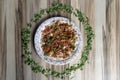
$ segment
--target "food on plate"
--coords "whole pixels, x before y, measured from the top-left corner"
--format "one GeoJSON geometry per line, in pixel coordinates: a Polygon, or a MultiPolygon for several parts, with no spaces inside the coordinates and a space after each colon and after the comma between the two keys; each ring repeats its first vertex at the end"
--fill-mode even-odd
{"type": "Polygon", "coordinates": [[[42,31],[42,48],[45,56],[59,60],[64,60],[70,58],[74,53],[75,55],[76,48],[78,44],[78,37],[77,33],[73,27],[71,26],[73,25],[64,21],[56,20],[58,21],[55,21],[52,25],[48,25],[44,27],[46,28],[42,31]]]}

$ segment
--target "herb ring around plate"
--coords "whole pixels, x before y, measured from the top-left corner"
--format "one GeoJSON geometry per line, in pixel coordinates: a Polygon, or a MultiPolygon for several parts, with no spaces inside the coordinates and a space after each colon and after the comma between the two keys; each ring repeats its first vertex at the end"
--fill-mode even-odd
{"type": "Polygon", "coordinates": [[[83,67],[88,59],[89,53],[92,48],[92,43],[94,36],[93,30],[89,22],[89,20],[80,10],[76,9],[74,9],[70,6],[68,6],[64,4],[58,4],[56,5],[55,5],[48,9],[44,9],[40,10],[40,13],[34,15],[34,19],[32,19],[30,23],[28,23],[26,28],[23,29],[21,35],[22,33],[22,48],[24,51],[23,57],[24,59],[25,64],[29,65],[31,67],[32,71],[36,73],[40,72],[46,76],[50,75],[54,77],[60,78],[64,78],[66,76],[71,74],[72,72],[78,70],[76,69],[81,69],[82,71],[83,67]],[[29,48],[30,36],[31,32],[30,34],[32,23],[37,23],[40,18],[42,18],[43,15],[47,14],[51,14],[56,12],[58,11],[62,11],[67,13],[72,14],[78,18],[78,19],[82,24],[84,28],[86,36],[87,36],[87,43],[84,48],[82,52],[81,58],[80,59],[78,63],[79,64],[77,64],[73,66],[69,66],[71,67],[66,69],[62,72],[61,73],[54,70],[47,68],[48,69],[44,69],[42,66],[38,65],[38,64],[32,57],[32,52],[29,48]]]}

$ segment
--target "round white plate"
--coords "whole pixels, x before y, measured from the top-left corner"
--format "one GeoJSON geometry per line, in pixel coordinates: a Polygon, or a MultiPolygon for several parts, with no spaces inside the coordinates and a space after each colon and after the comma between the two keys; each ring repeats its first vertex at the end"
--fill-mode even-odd
{"type": "Polygon", "coordinates": [[[69,63],[76,59],[79,55],[80,55],[83,44],[83,42],[82,35],[80,31],[79,26],[78,26],[72,21],[67,18],[63,17],[54,17],[50,18],[46,20],[41,24],[40,25],[36,31],[34,38],[34,44],[37,54],[46,62],[50,64],[57,65],[64,65],[69,63]],[[75,29],[78,35],[78,45],[74,54],[72,54],[74,55],[69,58],[65,60],[60,60],[62,61],[58,60],[54,60],[49,58],[45,56],[44,57],[44,53],[41,46],[42,46],[42,32],[45,28],[47,25],[51,25],[56,21],[59,20],[65,22],[66,22],[73,25],[72,27],[75,29]]]}

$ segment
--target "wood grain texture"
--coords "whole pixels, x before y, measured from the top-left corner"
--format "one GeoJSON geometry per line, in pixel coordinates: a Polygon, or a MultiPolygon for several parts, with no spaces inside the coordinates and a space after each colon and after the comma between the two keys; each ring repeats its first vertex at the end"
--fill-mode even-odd
{"type": "MultiPolygon", "coordinates": [[[[73,8],[76,8],[82,11],[85,15],[89,17],[90,21],[90,23],[93,27],[95,34],[95,39],[93,42],[93,48],[89,56],[89,63],[86,63],[86,64],[83,71],[79,70],[73,73],[69,76],[61,80],[120,80],[120,26],[120,1],[118,0],[0,0],[0,80],[60,80],[62,79],[53,78],[52,76],[46,77],[40,73],[36,74],[31,71],[30,67],[24,64],[21,55],[24,53],[21,47],[21,29],[25,27],[28,22],[32,19],[34,14],[37,13],[42,9],[48,8],[52,6],[53,3],[61,3],[73,6],[73,8]]],[[[50,15],[45,15],[44,18],[40,20],[38,24],[33,24],[31,32],[32,33],[31,38],[31,43],[29,46],[31,49],[33,53],[32,57],[42,66],[45,68],[50,68],[60,72],[64,71],[67,68],[72,65],[76,64],[80,57],[80,56],[73,62],[67,65],[63,66],[55,66],[44,62],[36,53],[34,49],[33,40],[35,31],[42,21],[54,16],[64,16],[70,18],[78,24],[82,33],[84,44],[86,44],[85,40],[86,38],[82,24],[77,20],[77,18],[72,15],[67,14],[65,13],[60,12],[50,15]]]]}
{"type": "MultiPolygon", "coordinates": [[[[106,57],[102,55],[104,55],[107,53],[105,51],[105,54],[104,54],[103,50],[104,48],[103,47],[107,45],[105,44],[104,46],[103,41],[103,33],[102,29],[103,31],[102,27],[107,25],[105,23],[106,16],[105,12],[106,8],[105,4],[106,5],[105,3],[107,3],[103,0],[96,0],[95,2],[96,6],[95,10],[96,8],[95,12],[96,10],[95,23],[96,23],[95,26],[95,31],[96,37],[95,42],[96,40],[95,45],[96,45],[95,48],[96,46],[95,60],[95,80],[107,80],[102,77],[104,76],[104,74],[103,70],[104,72],[104,59],[107,59],[102,57],[106,57]]],[[[106,79],[108,80],[110,79],[106,79]]]]}
{"type": "Polygon", "coordinates": [[[5,13],[5,9],[4,11],[5,6],[2,4],[4,4],[4,0],[1,0],[0,3],[0,80],[5,80],[6,78],[6,59],[7,59],[6,57],[7,53],[6,55],[7,50],[6,52],[7,49],[6,44],[6,24],[5,13]]]}

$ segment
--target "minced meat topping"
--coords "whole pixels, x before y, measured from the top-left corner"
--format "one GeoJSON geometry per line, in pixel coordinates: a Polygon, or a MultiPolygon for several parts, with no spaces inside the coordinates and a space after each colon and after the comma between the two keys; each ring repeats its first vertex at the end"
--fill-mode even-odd
{"type": "Polygon", "coordinates": [[[62,22],[58,20],[58,21],[55,22],[51,25],[47,25],[43,31],[42,34],[42,48],[44,52],[44,55],[54,58],[59,59],[66,59],[73,55],[75,52],[77,37],[76,31],[72,28],[72,25],[64,22],[62,22]]]}

